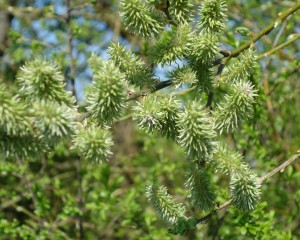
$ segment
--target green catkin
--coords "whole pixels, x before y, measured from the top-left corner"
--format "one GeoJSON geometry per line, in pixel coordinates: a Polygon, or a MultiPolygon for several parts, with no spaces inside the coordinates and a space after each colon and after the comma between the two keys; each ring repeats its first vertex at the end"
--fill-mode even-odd
{"type": "Polygon", "coordinates": [[[150,68],[146,66],[144,62],[135,55],[132,51],[128,50],[123,46],[118,43],[111,43],[108,49],[108,53],[110,54],[110,58],[113,62],[119,69],[123,73],[125,74],[125,79],[130,85],[134,85],[138,87],[143,88],[144,86],[148,86],[155,83],[154,76],[150,68]]]}
{"type": "Polygon", "coordinates": [[[194,165],[191,165],[189,171],[188,178],[185,185],[189,188],[189,196],[188,196],[192,204],[196,207],[203,211],[206,211],[214,208],[215,204],[214,200],[216,196],[212,187],[212,186],[209,174],[205,168],[199,168],[196,164],[192,164],[194,165]]]}
{"type": "Polygon", "coordinates": [[[146,5],[140,0],[123,0],[122,3],[122,13],[123,21],[126,27],[134,33],[138,35],[146,38],[150,38],[158,35],[163,28],[163,24],[161,21],[160,17],[150,6],[146,5]]]}
{"type": "Polygon", "coordinates": [[[185,56],[189,53],[191,45],[191,30],[189,26],[184,25],[180,25],[176,27],[172,26],[171,30],[163,32],[160,38],[154,45],[150,52],[150,58],[152,63],[158,64],[167,65],[172,63],[179,59],[183,60],[185,56]]]}
{"type": "Polygon", "coordinates": [[[247,170],[243,175],[237,174],[236,174],[231,177],[230,188],[230,192],[232,199],[232,205],[242,212],[246,212],[253,211],[260,200],[261,190],[260,191],[261,186],[256,175],[251,172],[251,170],[247,170]]]}
{"type": "Polygon", "coordinates": [[[186,208],[180,203],[175,202],[171,195],[167,193],[167,188],[163,186],[159,186],[159,187],[152,185],[151,185],[146,188],[146,195],[149,201],[155,209],[158,214],[161,218],[163,220],[167,223],[172,224],[176,224],[179,218],[185,216],[186,208]]]}
{"type": "Polygon", "coordinates": [[[230,84],[238,82],[247,80],[252,73],[253,73],[257,57],[255,52],[254,50],[250,48],[250,49],[246,50],[240,54],[238,58],[235,61],[235,62],[228,67],[225,68],[222,74],[222,82],[225,82],[230,84]]]}
{"type": "Polygon", "coordinates": [[[221,0],[205,0],[201,3],[200,12],[200,20],[197,26],[201,31],[203,31],[211,33],[219,33],[223,32],[226,26],[227,18],[227,6],[225,1],[221,0]]]}
{"type": "Polygon", "coordinates": [[[203,110],[203,106],[198,101],[194,101],[185,106],[184,111],[179,114],[179,117],[177,122],[179,129],[178,143],[184,148],[189,158],[193,160],[205,161],[209,158],[213,151],[215,147],[214,139],[216,135],[215,131],[213,129],[213,122],[210,118],[207,112],[203,110]]]}
{"type": "Polygon", "coordinates": [[[110,132],[106,128],[102,129],[94,124],[89,124],[89,126],[79,126],[73,139],[73,147],[79,154],[81,158],[89,163],[93,163],[98,164],[102,163],[107,162],[109,157],[112,153],[110,149],[113,143],[110,132]]]}
{"type": "Polygon", "coordinates": [[[66,92],[65,87],[65,82],[64,77],[56,64],[50,61],[36,59],[25,64],[20,70],[18,74],[18,83],[20,87],[20,95],[25,98],[29,103],[43,100],[47,101],[58,102],[59,104],[63,103],[71,107],[75,102],[75,98],[71,96],[71,92],[66,92]]]}
{"type": "Polygon", "coordinates": [[[245,122],[251,115],[253,109],[253,105],[255,102],[255,98],[257,95],[253,85],[249,82],[245,82],[241,81],[231,85],[231,93],[225,95],[225,100],[219,104],[218,104],[216,109],[214,113],[215,119],[215,129],[220,133],[225,132],[229,133],[241,127],[245,122]]]}
{"type": "Polygon", "coordinates": [[[125,77],[115,65],[112,61],[103,62],[98,71],[94,73],[93,83],[88,96],[87,101],[89,105],[87,108],[91,113],[93,118],[97,120],[98,124],[103,125],[112,123],[113,120],[121,116],[125,107],[126,92],[127,86],[125,82],[125,77]]]}

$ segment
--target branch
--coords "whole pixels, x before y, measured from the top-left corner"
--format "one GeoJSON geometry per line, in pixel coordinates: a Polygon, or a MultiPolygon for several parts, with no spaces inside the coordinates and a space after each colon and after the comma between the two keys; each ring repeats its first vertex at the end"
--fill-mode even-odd
{"type": "MultiPolygon", "coordinates": [[[[228,59],[233,57],[237,57],[241,52],[250,47],[250,45],[257,41],[258,40],[263,36],[267,34],[272,31],[275,27],[300,8],[300,3],[295,4],[292,8],[290,8],[284,12],[278,14],[279,17],[265,28],[258,33],[248,42],[238,48],[232,52],[226,51],[225,50],[220,52],[224,57],[228,57],[228,59]]],[[[142,91],[127,99],[126,102],[136,99],[149,93],[151,93],[162,89],[171,85],[171,81],[167,79],[167,81],[160,83],[149,90],[146,90],[142,91]]],[[[213,93],[210,93],[208,99],[206,106],[210,108],[212,100],[213,97],[213,93]]],[[[91,114],[84,114],[86,115],[82,117],[80,116],[75,119],[75,120],[79,119],[81,121],[90,115],[91,114]]],[[[216,65],[217,65],[221,63],[222,59],[220,60],[216,60],[211,64],[216,65]]],[[[219,68],[222,72],[223,68],[221,67],[222,63],[219,68]]],[[[216,73],[216,77],[221,74],[216,73]]]]}
{"type": "Polygon", "coordinates": [[[11,199],[8,199],[10,200],[4,202],[4,200],[1,204],[0,209],[2,211],[6,208],[8,208],[20,201],[22,200],[22,197],[20,196],[16,196],[11,199]]]}
{"type": "Polygon", "coordinates": [[[236,57],[243,51],[248,48],[254,43],[260,39],[260,38],[269,33],[282,22],[288,17],[294,13],[299,9],[300,9],[300,2],[299,2],[294,5],[294,6],[283,12],[279,13],[277,18],[275,20],[262,30],[252,37],[252,39],[238,48],[231,52],[231,54],[230,58],[235,57],[236,57]]]}
{"type": "MultiPolygon", "coordinates": [[[[144,90],[141,91],[131,96],[124,101],[126,102],[130,102],[128,101],[134,100],[147,95],[151,93],[153,93],[157,91],[167,87],[171,85],[172,84],[171,80],[168,80],[161,82],[154,86],[148,89],[144,90]]],[[[90,112],[84,112],[74,118],[75,121],[77,122],[81,122],[92,115],[91,114],[90,112]]]]}
{"type": "MultiPolygon", "coordinates": [[[[258,179],[258,183],[261,184],[274,175],[279,172],[282,171],[291,164],[298,158],[300,157],[300,150],[296,152],[298,153],[294,155],[285,162],[264,176],[258,179]]],[[[196,220],[197,224],[200,223],[206,223],[214,214],[223,209],[231,205],[232,201],[231,199],[229,200],[220,206],[219,206],[212,211],[208,214],[196,220]]]]}
{"type": "Polygon", "coordinates": [[[172,18],[169,12],[170,2],[171,1],[167,0],[166,3],[166,7],[156,7],[156,9],[161,11],[164,12],[168,19],[170,24],[171,24],[177,27],[178,25],[172,18]]]}
{"type": "MultiPolygon", "coordinates": [[[[218,81],[225,67],[225,62],[226,64],[227,59],[223,60],[222,59],[221,63],[218,68],[217,73],[215,75],[214,79],[214,83],[215,85],[218,81]]],[[[206,104],[205,108],[211,108],[214,94],[214,91],[210,91],[209,95],[208,96],[207,104],[206,104]]]]}
{"type": "MultiPolygon", "coordinates": [[[[141,92],[136,93],[125,100],[125,102],[129,102],[129,101],[137,99],[140,97],[145,96],[151,93],[153,93],[160,90],[170,86],[172,85],[172,81],[171,80],[167,80],[162,82],[161,82],[154,86],[148,89],[140,91],[141,92]]],[[[217,72],[215,76],[215,80],[213,81],[217,82],[219,77],[223,70],[227,59],[223,58],[218,60],[220,60],[219,64],[215,61],[211,64],[216,65],[220,65],[217,72]]],[[[89,117],[90,117],[91,113],[87,112],[85,112],[80,115],[76,117],[75,116],[75,121],[80,122],[89,117]]],[[[230,52],[226,50],[221,50],[220,53],[221,54],[225,57],[228,57],[230,54],[230,52]]],[[[213,93],[210,93],[209,100],[210,98],[212,99],[208,101],[212,101],[213,93]]],[[[192,91],[195,88],[191,88],[186,92],[192,91]]],[[[210,106],[212,104],[208,102],[206,106],[210,106]]],[[[180,93],[177,95],[181,95],[180,93]]]]}
{"type": "MultiPolygon", "coordinates": [[[[76,97],[75,84],[75,68],[73,54],[73,44],[72,46],[73,35],[71,25],[71,10],[72,12],[71,4],[71,0],[67,0],[66,4],[67,6],[66,24],[67,28],[68,40],[68,52],[70,59],[70,78],[72,95],[76,97]]],[[[77,189],[78,203],[78,207],[82,212],[84,204],[83,197],[81,167],[81,161],[80,158],[76,159],[76,175],[78,183],[77,189]]],[[[78,214],[77,217],[78,221],[79,235],[79,239],[84,239],[83,219],[82,218],[80,214],[78,214]]]]}
{"type": "Polygon", "coordinates": [[[279,31],[278,32],[272,45],[272,47],[275,47],[278,43],[278,42],[284,31],[288,21],[291,17],[291,15],[287,17],[284,21],[279,31]]]}
{"type": "MultiPolygon", "coordinates": [[[[129,101],[137,99],[140,97],[145,96],[151,93],[153,93],[160,90],[170,86],[172,85],[172,81],[171,80],[167,80],[162,82],[161,82],[154,86],[148,89],[144,90],[141,91],[131,96],[125,100],[125,102],[129,102],[129,101]]],[[[223,70],[227,59],[224,58],[230,56],[230,51],[226,50],[221,50],[220,53],[221,54],[224,56],[222,59],[215,60],[212,64],[215,66],[220,64],[220,65],[217,72],[215,76],[215,80],[213,81],[217,82],[219,77],[223,70]]],[[[75,117],[75,121],[80,122],[89,117],[90,117],[91,113],[87,112],[80,114],[79,116],[75,117]]],[[[186,92],[192,91],[195,88],[191,88],[186,92]]],[[[211,97],[210,95],[211,100],[212,102],[213,92],[211,97]]],[[[180,93],[177,95],[181,95],[180,93]]]]}
{"type": "Polygon", "coordinates": [[[55,13],[50,12],[45,12],[44,9],[37,8],[31,7],[33,6],[27,7],[22,7],[24,8],[8,5],[0,5],[0,11],[5,11],[14,16],[23,20],[30,20],[30,21],[34,20],[39,19],[42,17],[48,18],[51,19],[55,19],[63,22],[65,20],[63,15],[59,15],[55,13]]]}
{"type": "Polygon", "coordinates": [[[281,44],[274,48],[261,54],[258,58],[258,60],[259,60],[265,57],[272,55],[273,53],[278,51],[282,49],[295,41],[300,38],[300,34],[293,34],[291,39],[282,44],[281,44]]]}
{"type": "Polygon", "coordinates": [[[215,66],[216,66],[222,63],[223,59],[230,56],[231,54],[232,53],[228,50],[220,50],[220,51],[219,53],[224,56],[213,61],[211,65],[212,67],[215,66]]]}
{"type": "MultiPolygon", "coordinates": [[[[222,50],[220,52],[223,56],[222,58],[218,59],[217,59],[211,64],[214,66],[220,64],[217,72],[214,79],[214,83],[216,83],[223,70],[225,66],[226,61],[230,59],[231,58],[236,57],[243,51],[248,48],[254,43],[259,40],[262,36],[266,35],[274,29],[279,24],[283,21],[289,17],[300,8],[300,3],[299,3],[294,6],[290,8],[284,12],[278,14],[279,17],[270,24],[265,28],[258,33],[249,41],[235,50],[231,52],[230,51],[222,50]],[[225,58],[228,57],[224,63],[223,59],[225,58]]],[[[267,56],[284,47],[299,38],[299,34],[297,34],[295,38],[292,39],[284,44],[280,45],[276,48],[275,48],[270,51],[263,54],[263,56],[267,56]]],[[[215,92],[211,91],[208,96],[207,105],[206,103],[206,108],[211,108],[212,103],[213,99],[214,93],[215,92]]]]}
{"type": "Polygon", "coordinates": [[[171,80],[166,80],[168,81],[161,82],[158,84],[154,86],[149,89],[144,90],[139,92],[128,98],[125,102],[127,102],[133,100],[134,100],[140,97],[145,96],[150,93],[153,93],[157,91],[167,87],[171,85],[172,84],[171,80]]]}
{"type": "Polygon", "coordinates": [[[195,89],[195,85],[194,87],[191,87],[179,92],[175,93],[173,94],[177,96],[182,96],[194,90],[195,89]]]}
{"type": "Polygon", "coordinates": [[[300,153],[299,149],[297,152],[299,152],[299,153],[296,154],[290,158],[285,162],[279,166],[274,169],[270,172],[264,176],[260,178],[258,182],[261,184],[274,175],[279,172],[282,171],[291,164],[299,157],[300,157],[300,153]]]}
{"type": "MultiPolygon", "coordinates": [[[[128,98],[125,102],[126,102],[137,99],[138,98],[142,96],[144,96],[150,93],[152,93],[167,87],[171,85],[172,84],[171,80],[166,80],[166,81],[158,83],[158,84],[149,89],[145,90],[142,91],[128,98]]],[[[225,64],[227,60],[225,60],[222,58],[221,60],[220,58],[220,62],[216,62],[219,61],[219,60],[216,60],[211,64],[216,65],[220,65],[217,72],[215,76],[215,80],[213,81],[217,82],[218,80],[218,78],[222,72],[225,66],[225,64]]],[[[225,57],[231,56],[230,55],[230,51],[226,50],[221,50],[220,53],[221,54],[225,57]]]]}
{"type": "Polygon", "coordinates": [[[73,48],[72,43],[73,39],[73,35],[71,27],[71,12],[72,10],[70,4],[70,0],[67,0],[67,10],[66,21],[68,40],[68,54],[70,58],[70,74],[71,90],[72,94],[76,97],[75,86],[75,70],[73,54],[73,48]]]}

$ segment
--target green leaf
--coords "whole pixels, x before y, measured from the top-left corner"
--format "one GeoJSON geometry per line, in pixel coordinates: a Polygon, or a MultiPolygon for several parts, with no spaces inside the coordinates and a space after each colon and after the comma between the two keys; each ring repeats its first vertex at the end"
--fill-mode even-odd
{"type": "Polygon", "coordinates": [[[187,225],[189,229],[196,229],[197,221],[193,218],[189,218],[187,221],[187,225]]]}

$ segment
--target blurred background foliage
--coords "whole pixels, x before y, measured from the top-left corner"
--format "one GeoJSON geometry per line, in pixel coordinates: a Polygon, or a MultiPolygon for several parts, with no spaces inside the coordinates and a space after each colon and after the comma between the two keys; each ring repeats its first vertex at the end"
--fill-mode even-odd
{"type": "MultiPolygon", "coordinates": [[[[67,140],[59,143],[56,149],[37,161],[30,160],[23,162],[0,160],[0,239],[174,239],[173,235],[168,234],[167,227],[157,217],[145,198],[145,189],[147,184],[156,181],[168,187],[170,193],[179,199],[187,195],[184,185],[186,163],[183,150],[174,144],[154,134],[149,136],[137,129],[129,115],[113,125],[114,140],[113,155],[107,164],[97,166],[82,164],[80,170],[77,165],[78,156],[69,149],[70,144],[67,140]]],[[[299,79],[300,45],[297,41],[269,56],[260,55],[289,40],[293,34],[300,34],[300,14],[296,13],[255,44],[260,61],[250,81],[260,90],[253,116],[239,132],[227,136],[226,141],[242,154],[260,177],[285,160],[300,148],[300,84],[299,79]]],[[[60,65],[68,83],[70,76],[70,58],[68,50],[68,40],[66,16],[68,9],[65,1],[35,0],[0,0],[0,81],[5,83],[14,94],[18,91],[15,84],[17,71],[26,61],[40,57],[53,60],[60,65]]],[[[185,239],[300,239],[300,163],[296,162],[282,173],[274,176],[262,186],[262,201],[254,212],[242,215],[231,207],[215,215],[209,222],[198,225],[196,230],[188,233],[185,239]]],[[[86,63],[93,52],[106,59],[108,45],[111,41],[120,42],[135,51],[147,62],[147,46],[152,43],[134,36],[124,29],[119,13],[119,1],[97,0],[93,1],[72,0],[70,25],[73,35],[72,43],[75,68],[75,89],[79,105],[84,106],[84,97],[85,87],[91,82],[92,74],[86,63]]],[[[249,39],[254,32],[258,32],[273,20],[279,12],[293,5],[298,0],[254,0],[227,0],[229,17],[228,28],[221,40],[223,49],[235,49],[249,39]]],[[[214,176],[214,182],[223,189],[217,196],[217,201],[221,204],[228,199],[228,178],[214,176]]],[[[161,79],[165,79],[164,70],[173,66],[159,67],[152,69],[161,79]]],[[[184,99],[192,98],[191,93],[178,94],[184,99]]],[[[220,90],[215,97],[215,101],[225,94],[220,90]]],[[[194,0],[195,11],[202,0],[194,0]]],[[[201,213],[195,209],[191,214],[200,217],[201,213]]]]}

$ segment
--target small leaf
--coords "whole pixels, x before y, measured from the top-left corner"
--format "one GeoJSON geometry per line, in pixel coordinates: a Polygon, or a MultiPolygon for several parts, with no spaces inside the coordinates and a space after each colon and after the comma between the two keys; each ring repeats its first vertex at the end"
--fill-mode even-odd
{"type": "Polygon", "coordinates": [[[251,31],[246,27],[242,26],[243,27],[237,27],[235,31],[238,33],[239,33],[243,36],[250,36],[251,35],[251,31]]]}
{"type": "Polygon", "coordinates": [[[247,233],[247,229],[245,227],[241,227],[240,230],[242,235],[245,235],[247,233]]]}
{"type": "Polygon", "coordinates": [[[191,229],[196,229],[197,221],[193,218],[191,218],[187,220],[187,224],[190,230],[191,229]]]}

